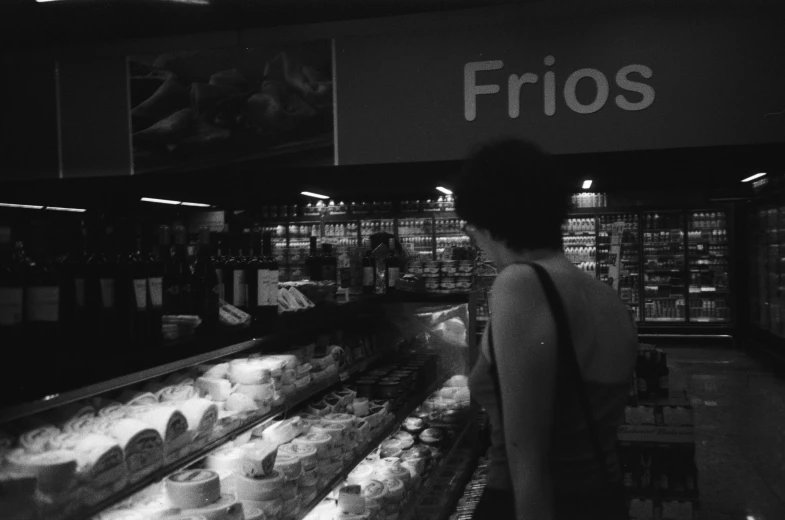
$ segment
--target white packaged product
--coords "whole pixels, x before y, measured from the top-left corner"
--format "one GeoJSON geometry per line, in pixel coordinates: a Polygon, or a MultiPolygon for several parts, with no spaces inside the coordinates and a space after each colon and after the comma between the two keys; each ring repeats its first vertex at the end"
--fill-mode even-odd
{"type": "Polygon", "coordinates": [[[296,480],[302,475],[302,463],[298,457],[289,453],[278,453],[275,462],[274,468],[282,474],[286,480],[296,480]]]}
{"type": "Polygon", "coordinates": [[[133,483],[152,472],[161,467],[163,463],[163,437],[153,428],[140,420],[132,418],[125,418],[114,422],[107,428],[107,433],[112,437],[117,440],[125,455],[125,459],[129,474],[129,481],[133,483]]]}
{"type": "Polygon", "coordinates": [[[257,402],[271,402],[274,394],[274,389],[272,383],[264,383],[260,384],[237,384],[234,390],[234,392],[247,395],[257,402]]]}
{"type": "Polygon", "coordinates": [[[234,384],[263,384],[271,382],[272,375],[270,370],[267,366],[267,363],[260,360],[234,360],[229,364],[228,379],[234,384]]]}
{"type": "Polygon", "coordinates": [[[217,471],[223,470],[240,473],[242,466],[242,461],[245,454],[244,450],[234,447],[225,447],[209,454],[205,459],[205,468],[217,471]]]}
{"type": "Polygon", "coordinates": [[[95,432],[97,424],[101,418],[87,415],[81,415],[70,419],[63,424],[63,432],[73,434],[85,434],[95,432]]]}
{"type": "Polygon", "coordinates": [[[346,427],[341,424],[335,423],[327,423],[323,422],[322,424],[313,425],[311,428],[311,433],[308,435],[316,435],[318,434],[325,435],[331,438],[334,446],[343,446],[345,439],[346,427]]]}
{"type": "Polygon", "coordinates": [[[268,476],[257,478],[252,478],[241,474],[236,476],[236,489],[237,497],[242,500],[259,501],[269,501],[279,497],[281,489],[284,483],[283,475],[276,471],[272,471],[268,476]]]}
{"type": "Polygon", "coordinates": [[[215,426],[218,419],[218,408],[212,401],[205,399],[195,398],[184,401],[175,403],[176,407],[186,418],[188,425],[188,430],[192,440],[197,446],[197,448],[206,443],[215,426]]]}
{"type": "Polygon", "coordinates": [[[114,420],[127,417],[128,410],[126,406],[118,403],[114,404],[109,404],[98,411],[98,417],[107,419],[114,420]]]}
{"type": "Polygon", "coordinates": [[[225,404],[227,412],[245,412],[258,410],[257,403],[249,396],[242,394],[235,393],[230,395],[225,404]]]}
{"type": "Polygon", "coordinates": [[[206,397],[214,401],[226,401],[232,393],[232,385],[229,381],[225,379],[202,376],[197,379],[194,386],[201,397],[206,397]]]}
{"type": "Polygon", "coordinates": [[[338,505],[343,512],[351,514],[363,514],[366,510],[365,499],[362,494],[362,490],[360,485],[349,485],[343,487],[339,490],[338,505]]]}
{"type": "Polygon", "coordinates": [[[263,513],[265,519],[276,519],[281,514],[283,503],[280,498],[276,498],[268,501],[263,501],[241,500],[245,509],[260,509],[263,513]]]}
{"type": "Polygon", "coordinates": [[[19,439],[20,445],[28,452],[33,454],[38,453],[43,453],[47,448],[47,444],[50,438],[62,433],[60,429],[52,425],[48,425],[28,431],[22,434],[19,439]]]}
{"type": "Polygon", "coordinates": [[[177,472],[165,478],[165,489],[170,502],[176,507],[183,509],[195,509],[215,503],[221,498],[221,490],[219,477],[217,473],[209,470],[195,469],[177,472]]]}
{"type": "Polygon", "coordinates": [[[197,515],[202,516],[207,520],[244,520],[244,509],[242,503],[236,499],[233,495],[227,494],[223,494],[218,501],[210,505],[194,509],[184,510],[183,514],[197,515]]]}
{"type": "Polygon", "coordinates": [[[384,501],[387,497],[387,490],[384,483],[376,480],[372,480],[362,487],[362,493],[366,501],[366,504],[370,507],[381,507],[384,503],[384,501]]]}
{"type": "Polygon", "coordinates": [[[338,424],[343,426],[345,431],[353,430],[356,417],[352,415],[344,413],[333,413],[327,415],[323,417],[322,421],[326,424],[338,424]]]}
{"type": "Polygon", "coordinates": [[[244,454],[241,463],[241,474],[251,478],[265,478],[275,474],[274,467],[277,451],[277,446],[263,442],[259,443],[255,443],[255,448],[248,450],[243,450],[244,454]]]}
{"type": "Polygon", "coordinates": [[[184,415],[174,406],[159,405],[150,407],[144,406],[131,408],[131,415],[156,429],[164,441],[164,463],[168,464],[180,458],[183,450],[191,440],[188,434],[188,423],[184,415]]]}
{"type": "Polygon", "coordinates": [[[312,432],[304,436],[299,437],[293,440],[291,444],[310,446],[316,449],[318,458],[322,459],[329,458],[330,454],[329,451],[332,447],[333,439],[330,435],[323,433],[314,433],[314,427],[312,427],[312,432]]]}
{"type": "Polygon", "coordinates": [[[217,364],[206,364],[197,366],[197,370],[203,374],[203,376],[211,378],[225,378],[227,375],[229,367],[229,363],[219,363],[217,364]]]}
{"type": "Polygon", "coordinates": [[[318,458],[318,450],[315,446],[307,444],[301,444],[292,443],[279,446],[278,452],[284,454],[290,454],[298,457],[302,465],[303,469],[307,471],[316,467],[318,458]]]}
{"type": "Polygon", "coordinates": [[[160,390],[157,394],[158,399],[162,402],[182,401],[199,396],[198,391],[193,386],[179,385],[173,385],[171,386],[167,386],[160,390]]]}
{"type": "Polygon", "coordinates": [[[273,445],[277,446],[288,443],[303,433],[304,425],[304,421],[299,417],[296,416],[282,421],[277,421],[266,427],[257,428],[253,430],[253,437],[259,437],[273,445]]]}
{"type": "Polygon", "coordinates": [[[347,478],[347,484],[364,486],[371,481],[373,472],[373,467],[367,464],[361,463],[350,472],[347,478]]]}

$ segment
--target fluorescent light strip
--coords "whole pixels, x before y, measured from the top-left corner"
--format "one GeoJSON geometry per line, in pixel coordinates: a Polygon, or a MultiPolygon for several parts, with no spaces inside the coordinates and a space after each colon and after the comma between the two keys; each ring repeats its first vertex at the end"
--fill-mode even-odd
{"type": "Polygon", "coordinates": [[[441,186],[437,186],[436,189],[437,190],[443,193],[448,195],[452,195],[453,193],[452,191],[446,188],[441,186]]]}
{"type": "Polygon", "coordinates": [[[766,172],[760,172],[762,173],[757,173],[753,175],[742,180],[741,182],[749,182],[753,180],[757,179],[766,175],[766,172]]]}
{"type": "Polygon", "coordinates": [[[176,201],[164,199],[151,198],[145,197],[141,197],[141,201],[156,203],[166,204],[173,205],[178,205],[182,203],[180,201],[176,201]]]}
{"type": "Polygon", "coordinates": [[[16,208],[21,209],[35,209],[40,210],[44,208],[44,206],[32,205],[19,204],[7,203],[0,203],[0,207],[16,208]]]}
{"type": "Polygon", "coordinates": [[[86,209],[77,208],[55,207],[48,206],[44,209],[49,210],[59,211],[72,212],[86,212],[86,209]]]}
{"type": "Polygon", "coordinates": [[[200,207],[210,207],[210,205],[208,204],[199,203],[187,202],[181,202],[181,205],[185,206],[200,207]]]}
{"type": "Polygon", "coordinates": [[[305,191],[304,191],[300,194],[307,196],[320,199],[329,199],[329,197],[327,196],[311,192],[305,191]]]}
{"type": "Polygon", "coordinates": [[[592,182],[592,180],[584,180],[582,185],[582,189],[586,190],[591,188],[592,182]]]}

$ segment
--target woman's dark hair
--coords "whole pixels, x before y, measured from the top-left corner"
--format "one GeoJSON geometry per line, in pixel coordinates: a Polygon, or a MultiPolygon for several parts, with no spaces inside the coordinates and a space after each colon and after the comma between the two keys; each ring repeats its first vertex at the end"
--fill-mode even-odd
{"type": "Polygon", "coordinates": [[[475,149],[464,162],[454,193],[457,215],[472,225],[488,230],[495,239],[504,241],[513,250],[544,248],[560,249],[562,245],[562,224],[569,210],[569,189],[552,168],[550,156],[534,144],[518,139],[504,139],[484,144],[475,149]]]}

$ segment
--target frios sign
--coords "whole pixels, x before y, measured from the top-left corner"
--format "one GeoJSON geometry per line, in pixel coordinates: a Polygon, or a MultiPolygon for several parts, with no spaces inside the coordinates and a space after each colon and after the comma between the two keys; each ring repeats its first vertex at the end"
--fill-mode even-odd
{"type": "MultiPolygon", "coordinates": [[[[592,114],[603,108],[608,102],[611,90],[607,76],[599,70],[592,68],[582,68],[573,72],[567,77],[561,90],[564,102],[569,109],[578,114],[592,114]],[[583,80],[594,82],[595,95],[592,101],[587,103],[579,101],[577,94],[578,83],[583,80]]],[[[556,75],[551,69],[542,74],[542,82],[538,74],[531,72],[509,74],[506,87],[508,114],[512,120],[521,116],[521,96],[541,96],[543,101],[543,113],[548,116],[555,116],[557,108],[557,86],[556,75]]],[[[655,99],[655,91],[653,87],[638,80],[651,78],[653,73],[650,67],[638,64],[630,64],[619,69],[615,75],[615,84],[620,92],[613,97],[613,102],[619,109],[629,111],[639,111],[651,106],[655,99]]],[[[479,72],[504,70],[504,62],[499,60],[469,62],[464,65],[464,116],[467,121],[474,121],[478,116],[477,97],[483,95],[501,94],[501,85],[496,83],[480,83],[479,72]]],[[[551,67],[555,64],[555,56],[549,55],[544,58],[544,66],[551,67]]]]}

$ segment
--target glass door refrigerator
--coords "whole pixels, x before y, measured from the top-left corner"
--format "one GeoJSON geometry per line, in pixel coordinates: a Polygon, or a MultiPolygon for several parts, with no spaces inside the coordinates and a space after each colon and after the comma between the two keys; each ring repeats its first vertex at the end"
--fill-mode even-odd
{"type": "Polygon", "coordinates": [[[434,222],[432,214],[422,217],[402,217],[397,220],[398,238],[401,244],[407,251],[411,257],[417,261],[424,261],[433,260],[435,252],[434,245],[434,222]]]}
{"type": "Polygon", "coordinates": [[[685,250],[684,213],[680,211],[643,212],[643,251],[644,321],[655,323],[659,322],[686,323],[686,296],[687,270],[685,250]]]}
{"type": "Polygon", "coordinates": [[[310,251],[310,236],[321,237],[321,223],[315,215],[306,220],[289,222],[288,229],[288,241],[273,239],[273,253],[280,266],[280,271],[285,271],[286,275],[281,277],[281,281],[300,281],[306,277],[305,263],[310,251]]]}
{"type": "Polygon", "coordinates": [[[568,259],[577,267],[593,276],[596,275],[596,252],[597,248],[596,219],[594,216],[581,216],[571,215],[565,222],[562,227],[564,252],[568,259]]]}
{"type": "Polygon", "coordinates": [[[625,302],[637,322],[641,321],[640,275],[641,271],[640,266],[639,228],[638,217],[637,213],[621,213],[609,215],[599,215],[598,220],[597,247],[597,275],[600,280],[613,286],[617,289],[621,299],[625,302]],[[616,233],[621,235],[617,240],[613,240],[616,233]]]}
{"type": "Polygon", "coordinates": [[[752,223],[753,239],[753,279],[751,285],[751,322],[761,330],[781,339],[785,339],[785,207],[764,206],[759,208],[752,223]]]}
{"type": "Polygon", "coordinates": [[[727,215],[725,211],[717,210],[691,211],[687,214],[688,223],[689,295],[689,322],[727,323],[731,321],[729,275],[729,241],[727,229],[727,215]]]}
{"type": "Polygon", "coordinates": [[[457,218],[451,211],[449,215],[435,215],[434,226],[436,242],[436,259],[454,260],[452,251],[457,248],[469,248],[471,245],[471,240],[463,231],[464,222],[457,218]]]}
{"type": "Polygon", "coordinates": [[[290,281],[290,271],[288,265],[289,258],[288,251],[288,247],[289,235],[288,237],[286,222],[282,221],[278,222],[271,222],[267,221],[261,227],[262,233],[270,233],[272,240],[272,254],[279,266],[279,281],[290,281]]]}

